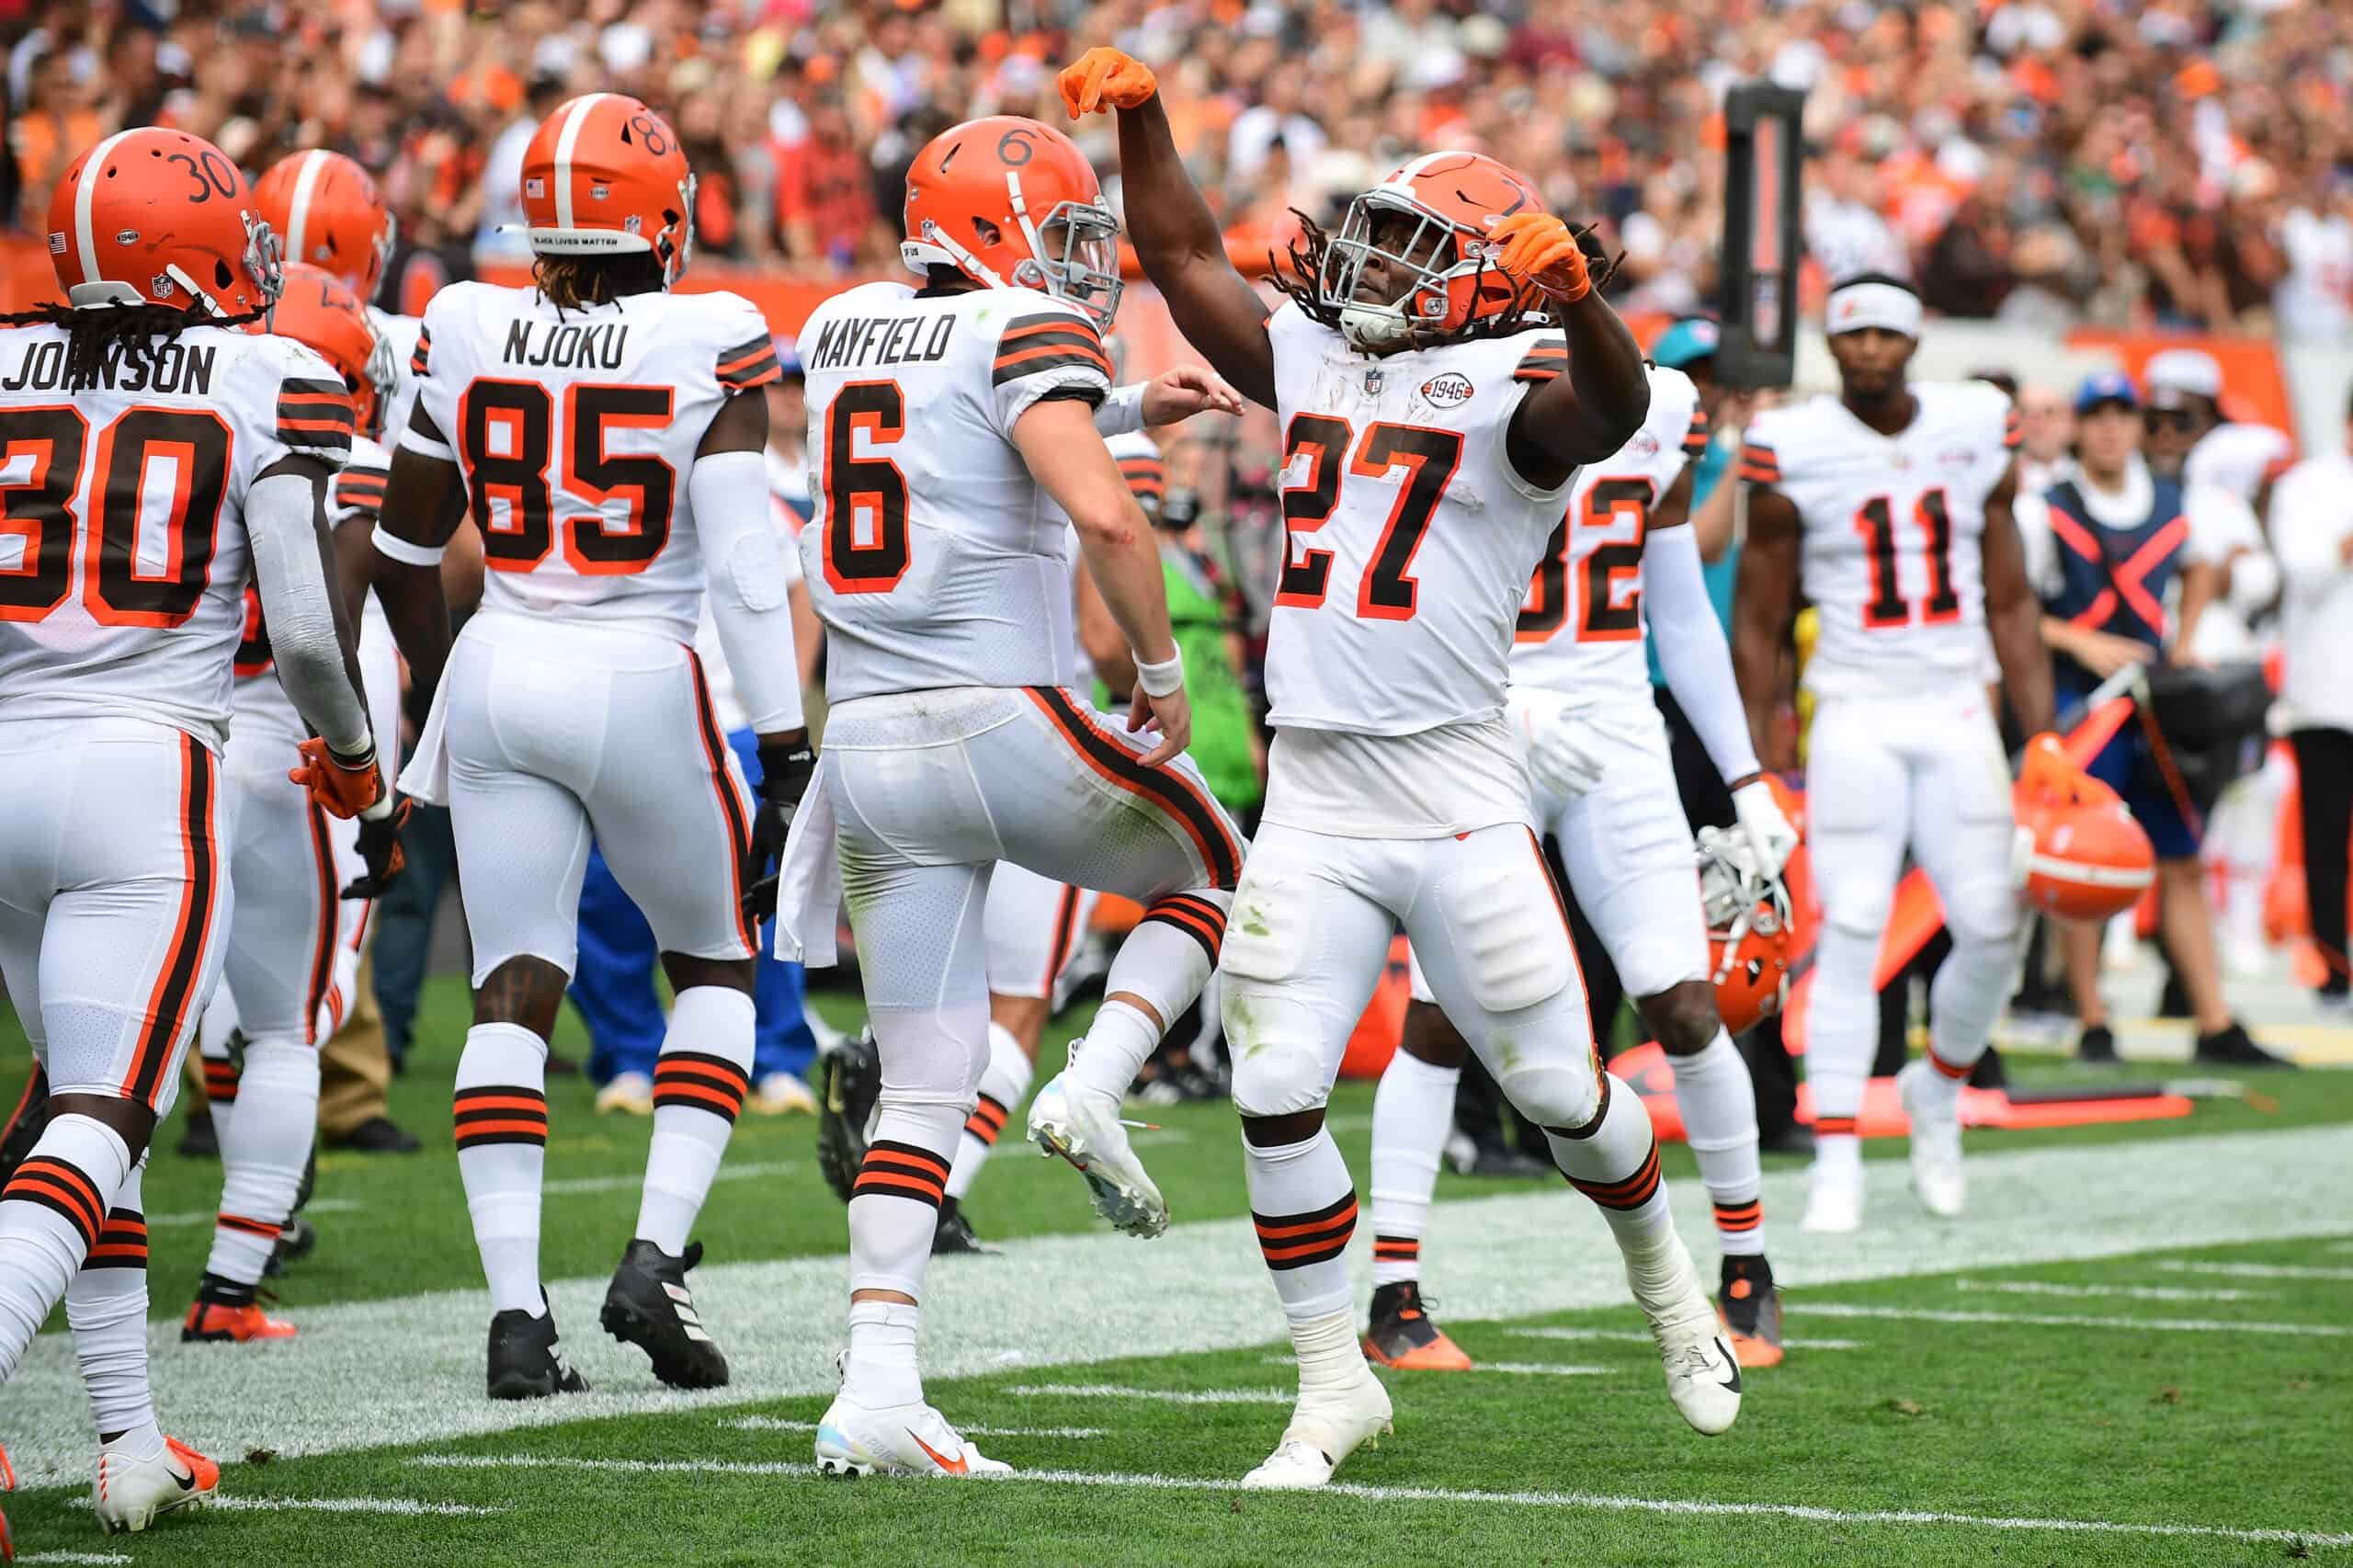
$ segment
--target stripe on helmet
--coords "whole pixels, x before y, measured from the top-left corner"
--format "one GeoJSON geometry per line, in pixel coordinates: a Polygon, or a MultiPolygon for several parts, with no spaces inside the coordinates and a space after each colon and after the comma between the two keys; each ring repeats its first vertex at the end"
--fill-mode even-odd
{"type": "Polygon", "coordinates": [[[75,241],[85,285],[101,282],[97,250],[93,232],[93,205],[98,183],[97,176],[114,147],[133,131],[119,131],[101,142],[93,152],[85,166],[85,176],[76,192],[74,210],[75,241]]]}
{"type": "Polygon", "coordinates": [[[565,121],[560,130],[554,153],[555,163],[553,174],[557,229],[569,230],[574,227],[573,179],[573,161],[576,145],[590,112],[611,95],[597,92],[579,98],[569,108],[565,121]]]}
{"type": "Polygon", "coordinates": [[[296,177],[288,216],[288,231],[282,241],[284,254],[290,260],[304,263],[311,261],[305,246],[308,216],[317,184],[327,165],[329,154],[322,150],[312,150],[302,154],[303,160],[296,177]]]}

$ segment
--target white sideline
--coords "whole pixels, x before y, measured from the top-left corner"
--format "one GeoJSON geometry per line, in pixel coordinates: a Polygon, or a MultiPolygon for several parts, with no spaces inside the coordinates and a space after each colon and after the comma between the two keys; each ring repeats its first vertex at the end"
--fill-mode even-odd
{"type": "MultiPolygon", "coordinates": [[[[1504,1327],[1497,1332],[1518,1337],[1562,1341],[1594,1341],[1636,1345],[1655,1349],[1654,1339],[1646,1332],[1557,1326],[1504,1327]]],[[[1867,1348],[1867,1342],[1842,1338],[1790,1338],[1782,1340],[1784,1349],[1813,1351],[1845,1351],[1867,1348]]]]}
{"type": "MultiPolygon", "coordinates": [[[[598,1392],[545,1401],[492,1402],[482,1396],[487,1300],[476,1279],[457,1290],[291,1311],[300,1335],[263,1346],[180,1345],[174,1321],[149,1324],[158,1406],[166,1428],[204,1453],[234,1455],[262,1446],[290,1457],[447,1438],[626,1414],[708,1411],[833,1392],[848,1267],[840,1255],[744,1263],[710,1262],[693,1274],[697,1305],[730,1357],[732,1386],[698,1394],[662,1390],[640,1354],[597,1331],[605,1277],[551,1281],[550,1291],[569,1354],[598,1392]]],[[[1903,1161],[1869,1161],[1870,1221],[1858,1236],[1810,1237],[1785,1222],[1772,1233],[1775,1270],[1792,1290],[1790,1329],[1813,1328],[1805,1297],[1837,1283],[2110,1256],[2152,1249],[2353,1233],[2341,1198],[2353,1185],[2353,1142],[2340,1127],[2320,1127],[1972,1155],[1971,1211],[1950,1223],[1924,1220],[1905,1190],[1903,1161]]],[[[926,1374],[935,1381],[1027,1368],[1063,1377],[1088,1363],[1279,1346],[1284,1328],[1246,1216],[1182,1224],[1150,1244],[1100,1233],[1009,1240],[1001,1256],[938,1269],[924,1315],[926,1374]]],[[[1560,1188],[1441,1204],[1424,1249],[1426,1277],[1454,1323],[1602,1307],[1625,1309],[1624,1328],[1638,1329],[1617,1251],[1593,1206],[1560,1188]]],[[[86,1405],[66,1335],[40,1335],[6,1390],[8,1449],[23,1485],[86,1484],[91,1442],[86,1405]]],[[[1677,1222],[1708,1267],[1711,1215],[1697,1181],[1674,1184],[1677,1222]]],[[[1766,1178],[1768,1222],[1800,1211],[1807,1176],[1789,1170],[1766,1178]]],[[[718,1201],[757,1201],[757,1190],[736,1183],[718,1201]]],[[[1071,1177],[1064,1202],[1082,1212],[1084,1186],[1071,1177]]],[[[453,1198],[446,1222],[461,1232],[465,1210],[453,1198]]]]}
{"type": "MultiPolygon", "coordinates": [[[[469,1517],[490,1516],[505,1512],[503,1508],[448,1502],[358,1496],[304,1498],[216,1493],[202,1505],[207,1509],[261,1512],[360,1513],[399,1516],[469,1517]]],[[[87,1497],[69,1499],[67,1507],[85,1511],[95,1506],[87,1497]]]]}
{"type": "Polygon", "coordinates": [[[107,1565],[130,1564],[135,1560],[127,1554],[78,1551],[44,1551],[19,1554],[13,1560],[19,1564],[73,1564],[107,1565]]]}
{"type": "MultiPolygon", "coordinates": [[[[1107,1436],[1108,1429],[1080,1426],[1054,1426],[1034,1427],[958,1424],[956,1429],[962,1436],[1085,1440],[1107,1436]]],[[[815,1433],[820,1423],[756,1415],[720,1422],[722,1427],[743,1430],[766,1430],[815,1433]]]]}
{"type": "Polygon", "coordinates": [[[2068,1297],[2099,1297],[2157,1301],[2233,1301],[2277,1300],[2277,1293],[2230,1289],[2212,1289],[2034,1281],[1992,1281],[1960,1278],[1952,1283],[1957,1292],[1992,1292],[2010,1294],[2068,1297]]]}
{"type": "MultiPolygon", "coordinates": [[[[2180,1260],[2162,1260],[2154,1265],[2158,1270],[2229,1278],[2336,1281],[2353,1280],[2353,1267],[2339,1267],[2180,1260]]],[[[2338,1251],[2353,1249],[2339,1246],[2338,1251]]]]}
{"type": "MultiPolygon", "coordinates": [[[[1673,1517],[1769,1517],[1837,1525],[1949,1525],[2009,1531],[2045,1531],[2287,1543],[2332,1548],[2353,1546],[2353,1534],[2189,1524],[2010,1517],[1921,1510],[1845,1510],[1798,1504],[1771,1504],[1697,1499],[1654,1499],[1568,1491],[1491,1491],[1335,1483],[1322,1493],[1381,1501],[1467,1503],[1579,1510],[1649,1513],[1673,1517]]],[[[410,1461],[422,1467],[459,1469],[556,1469],[623,1473],[674,1472],[754,1475],[816,1475],[814,1464],[778,1461],[596,1460],[571,1456],[508,1455],[423,1455],[410,1461]]],[[[1229,1490],[1236,1487],[1234,1480],[1063,1470],[1020,1470],[1009,1478],[977,1484],[1067,1484],[1154,1490],[1229,1490]]]]}
{"type": "Polygon", "coordinates": [[[2218,1334],[2238,1333],[2293,1336],[2343,1337],[2353,1335],[2353,1328],[2329,1324],[2234,1321],[2211,1319],[2142,1318],[1933,1309],[1812,1301],[1803,1308],[1808,1316],[1879,1319],[1950,1324],[2001,1324],[2096,1328],[2131,1331],[2171,1331],[2218,1334]]]}

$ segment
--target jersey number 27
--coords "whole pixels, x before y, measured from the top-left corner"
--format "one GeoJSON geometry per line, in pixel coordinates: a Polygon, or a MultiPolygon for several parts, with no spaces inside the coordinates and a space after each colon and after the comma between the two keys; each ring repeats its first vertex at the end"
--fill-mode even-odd
{"type": "MultiPolygon", "coordinates": [[[[1401,467],[1408,472],[1359,586],[1355,613],[1362,619],[1407,619],[1416,614],[1418,585],[1409,567],[1460,461],[1463,437],[1454,431],[1377,422],[1367,428],[1347,461],[1347,474],[1372,480],[1385,479],[1401,467]]],[[[1315,609],[1324,603],[1334,556],[1332,551],[1298,547],[1298,538],[1324,528],[1338,506],[1343,481],[1340,463],[1355,434],[1347,420],[1302,413],[1291,419],[1285,442],[1285,467],[1302,450],[1313,454],[1306,483],[1287,487],[1282,494],[1283,517],[1293,543],[1278,583],[1276,605],[1315,609]]]]}

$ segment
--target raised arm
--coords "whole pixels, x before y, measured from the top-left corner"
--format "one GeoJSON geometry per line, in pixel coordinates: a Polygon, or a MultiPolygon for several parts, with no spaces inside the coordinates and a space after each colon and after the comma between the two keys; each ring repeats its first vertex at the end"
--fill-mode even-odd
{"type": "Polygon", "coordinates": [[[1795,760],[1777,745],[1774,723],[1781,652],[1793,619],[1799,575],[1800,520],[1794,505],[1780,490],[1762,484],[1750,487],[1747,501],[1747,535],[1737,567],[1731,645],[1733,669],[1755,750],[1768,767],[1785,767],[1795,760]]]}
{"type": "Polygon", "coordinates": [[[1502,248],[1495,264],[1510,278],[1542,293],[1567,337],[1567,372],[1542,382],[1521,402],[1507,433],[1507,455],[1522,477],[1547,488],[1565,483],[1577,466],[1609,456],[1624,445],[1641,426],[1649,410],[1650,390],[1643,354],[1630,329],[1595,287],[1578,238],[1563,220],[1550,214],[1527,211],[1506,218],[1490,232],[1502,248]]]}
{"type": "MultiPolygon", "coordinates": [[[[2017,468],[2014,460],[1985,500],[1983,563],[1987,623],[2012,713],[2029,736],[2049,732],[2055,722],[2052,661],[2043,640],[2041,606],[2034,591],[2023,545],[2012,508],[2017,490],[2017,468]]],[[[1755,513],[1752,508],[1751,549],[1754,545],[1755,513]]]]}
{"type": "Polygon", "coordinates": [[[1273,353],[1266,327],[1268,312],[1257,291],[1230,263],[1219,224],[1181,162],[1151,69],[1115,49],[1097,47],[1062,73],[1058,85],[1071,117],[1117,109],[1125,226],[1148,278],[1165,296],[1173,320],[1185,338],[1246,396],[1271,409],[1275,402],[1273,353]]]}

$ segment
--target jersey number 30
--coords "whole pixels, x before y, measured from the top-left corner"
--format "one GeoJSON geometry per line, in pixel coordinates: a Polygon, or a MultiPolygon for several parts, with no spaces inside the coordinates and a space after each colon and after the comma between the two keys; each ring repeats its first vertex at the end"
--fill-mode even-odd
{"type": "MultiPolygon", "coordinates": [[[[1409,572],[1412,562],[1461,457],[1462,437],[1457,432],[1386,423],[1370,425],[1347,463],[1348,475],[1380,481],[1404,468],[1406,476],[1359,586],[1355,613],[1362,619],[1408,619],[1417,612],[1418,584],[1409,572]]],[[[1312,534],[1328,522],[1338,505],[1343,479],[1340,463],[1355,434],[1347,420],[1301,413],[1290,421],[1285,446],[1286,468],[1302,450],[1313,454],[1307,482],[1283,490],[1283,519],[1294,543],[1279,579],[1277,606],[1315,608],[1325,601],[1335,552],[1297,547],[1298,536],[1312,534]]]]}

